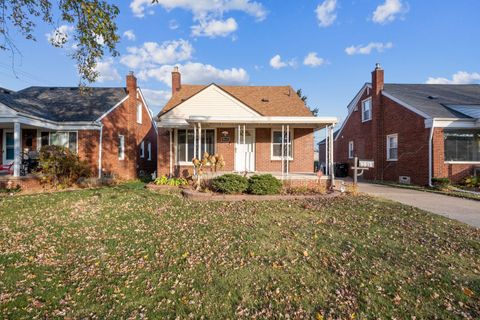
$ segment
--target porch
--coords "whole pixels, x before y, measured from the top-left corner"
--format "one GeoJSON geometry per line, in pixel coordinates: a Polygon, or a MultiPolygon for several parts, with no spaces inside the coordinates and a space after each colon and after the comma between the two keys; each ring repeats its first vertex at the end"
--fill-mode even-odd
{"type": "Polygon", "coordinates": [[[328,178],[333,180],[333,127],[336,122],[336,118],[316,117],[250,117],[246,118],[191,116],[186,119],[161,119],[157,124],[163,131],[164,140],[159,143],[169,147],[163,158],[159,156],[159,169],[163,166],[170,175],[179,175],[192,174],[193,167],[190,161],[194,158],[201,158],[205,152],[212,154],[223,155],[226,165],[221,172],[233,172],[249,175],[259,173],[270,173],[282,180],[315,180],[319,178],[314,172],[314,133],[319,130],[325,129],[331,143],[328,154],[328,167],[327,174],[328,178]]]}

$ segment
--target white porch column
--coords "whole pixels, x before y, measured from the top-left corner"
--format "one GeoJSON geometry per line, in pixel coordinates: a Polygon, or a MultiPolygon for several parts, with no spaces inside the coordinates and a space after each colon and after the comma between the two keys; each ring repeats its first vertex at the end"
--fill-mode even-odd
{"type": "Polygon", "coordinates": [[[197,154],[197,129],[195,124],[193,125],[194,133],[194,153],[193,157],[197,159],[198,159],[197,154]]]}
{"type": "Polygon", "coordinates": [[[14,125],[14,173],[14,177],[19,177],[20,175],[20,169],[22,157],[21,150],[21,126],[19,122],[15,122],[14,125]]]}
{"type": "Polygon", "coordinates": [[[333,126],[332,124],[329,128],[328,134],[329,136],[329,171],[331,180],[331,184],[333,187],[334,183],[334,177],[335,179],[334,172],[334,168],[333,163],[334,165],[333,146],[333,126]]]}
{"type": "Polygon", "coordinates": [[[173,173],[173,129],[169,129],[169,176],[172,177],[173,173]]]}
{"type": "Polygon", "coordinates": [[[281,162],[282,178],[283,180],[285,170],[284,163],[284,151],[285,143],[284,145],[285,139],[285,127],[286,126],[282,125],[281,143],[281,162]]]}
{"type": "Polygon", "coordinates": [[[247,157],[246,140],[246,126],[244,123],[243,128],[243,142],[244,160],[244,172],[247,172],[247,157]]]}
{"type": "Polygon", "coordinates": [[[198,123],[198,158],[199,160],[203,159],[203,155],[201,151],[202,142],[201,137],[202,134],[201,123],[198,123]]]}
{"type": "Polygon", "coordinates": [[[289,145],[290,137],[290,128],[288,124],[286,127],[286,136],[287,140],[286,151],[286,174],[288,177],[289,173],[289,155],[290,149],[289,145]]]}
{"type": "Polygon", "coordinates": [[[328,176],[329,172],[329,156],[328,149],[329,151],[328,133],[328,127],[329,126],[325,127],[325,175],[328,176]]]}

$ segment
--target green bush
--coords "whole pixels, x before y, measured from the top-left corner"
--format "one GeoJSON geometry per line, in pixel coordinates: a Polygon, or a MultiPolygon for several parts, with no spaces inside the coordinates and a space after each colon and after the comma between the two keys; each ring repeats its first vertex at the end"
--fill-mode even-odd
{"type": "Polygon", "coordinates": [[[42,182],[57,187],[63,187],[70,186],[75,183],[81,178],[88,178],[91,174],[90,167],[86,161],[81,161],[76,153],[70,151],[70,149],[58,146],[51,145],[43,147],[40,151],[38,173],[42,182]]]}
{"type": "Polygon", "coordinates": [[[282,186],[282,182],[270,174],[266,174],[262,175],[254,175],[249,179],[248,192],[252,194],[259,195],[268,195],[277,194],[281,192],[282,186]]]}
{"type": "Polygon", "coordinates": [[[248,187],[248,179],[242,176],[234,174],[225,174],[214,178],[211,185],[213,190],[219,192],[229,194],[235,194],[242,193],[246,191],[248,187]]]}
{"type": "Polygon", "coordinates": [[[168,178],[168,177],[164,175],[155,179],[154,184],[159,185],[179,186],[187,185],[188,183],[188,181],[184,178],[175,178],[177,177],[168,178]]]}
{"type": "Polygon", "coordinates": [[[436,177],[432,178],[432,183],[434,186],[445,187],[451,184],[449,178],[434,178],[436,177]]]}

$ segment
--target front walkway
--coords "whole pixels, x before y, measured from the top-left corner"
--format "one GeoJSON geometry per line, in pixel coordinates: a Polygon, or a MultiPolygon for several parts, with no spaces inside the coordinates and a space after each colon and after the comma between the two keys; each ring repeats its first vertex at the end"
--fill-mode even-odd
{"type": "Polygon", "coordinates": [[[480,227],[480,201],[471,200],[459,198],[438,194],[408,189],[397,188],[383,185],[367,183],[359,183],[359,191],[365,193],[395,201],[427,211],[453,219],[457,220],[475,227],[480,227]]]}

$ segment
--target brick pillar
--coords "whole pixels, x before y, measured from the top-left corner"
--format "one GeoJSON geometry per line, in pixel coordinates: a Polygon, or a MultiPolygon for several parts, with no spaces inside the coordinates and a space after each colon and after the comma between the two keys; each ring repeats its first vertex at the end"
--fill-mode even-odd
{"type": "Polygon", "coordinates": [[[374,149],[373,151],[376,168],[374,178],[376,180],[383,180],[384,160],[386,157],[385,144],[385,137],[383,125],[384,121],[384,112],[381,92],[382,92],[384,85],[384,71],[377,62],[375,69],[372,73],[372,133],[373,141],[372,145],[374,149]]]}

